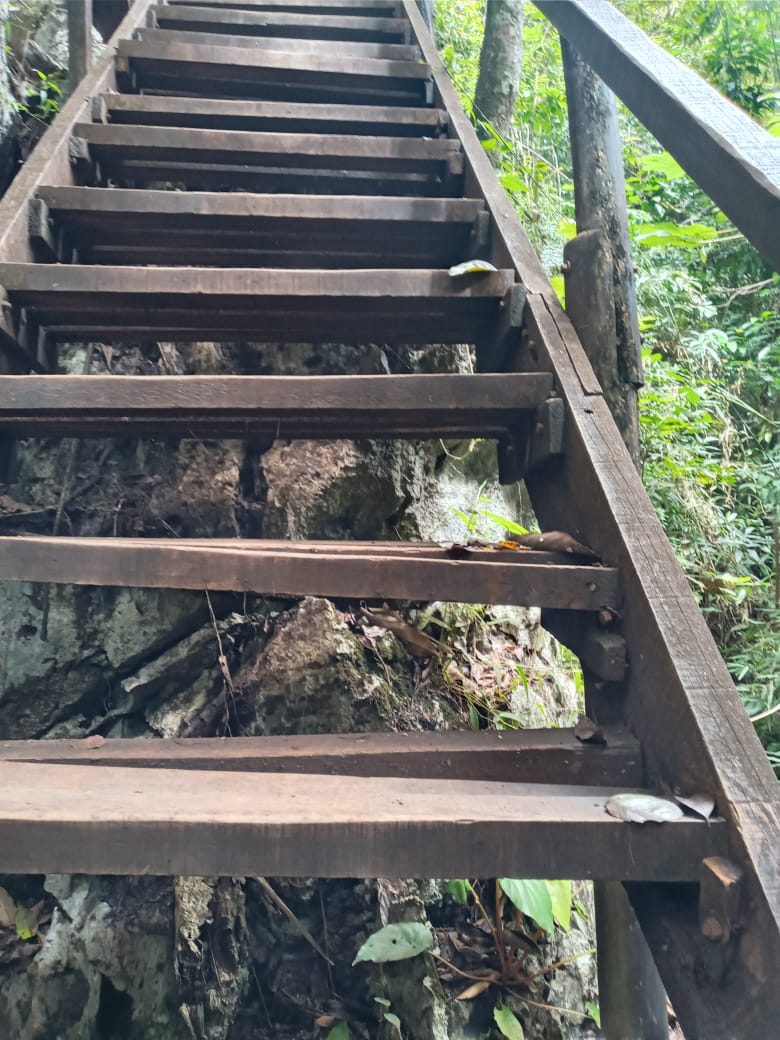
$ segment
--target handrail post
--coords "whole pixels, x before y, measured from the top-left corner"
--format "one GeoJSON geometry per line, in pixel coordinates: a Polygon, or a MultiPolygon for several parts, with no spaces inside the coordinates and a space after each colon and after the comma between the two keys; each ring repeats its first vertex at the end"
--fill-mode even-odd
{"type": "Polygon", "coordinates": [[[67,0],[66,6],[67,10],[68,40],[69,90],[71,94],[84,77],[91,66],[92,50],[92,0],[67,0]]]}
{"type": "MultiPolygon", "coordinates": [[[[594,368],[620,432],[637,469],[640,463],[637,388],[642,383],[641,358],[634,279],[628,225],[622,152],[615,97],[565,40],[561,40],[567,94],[578,234],[565,248],[566,308],[594,368]]],[[[594,886],[601,1021],[606,1040],[664,1040],[668,1037],[667,1002],[663,985],[622,883],[615,881],[597,881],[594,886]]],[[[600,717],[599,690],[586,675],[586,705],[592,717],[600,717]]]]}

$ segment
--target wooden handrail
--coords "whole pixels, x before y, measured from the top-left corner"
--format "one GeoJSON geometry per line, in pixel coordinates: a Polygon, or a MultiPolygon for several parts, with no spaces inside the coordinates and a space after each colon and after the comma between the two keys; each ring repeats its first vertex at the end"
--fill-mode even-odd
{"type": "Polygon", "coordinates": [[[533,0],[538,8],[703,190],[716,203],[771,265],[780,272],[780,138],[775,138],[692,71],[658,45],[606,0],[533,0]]]}

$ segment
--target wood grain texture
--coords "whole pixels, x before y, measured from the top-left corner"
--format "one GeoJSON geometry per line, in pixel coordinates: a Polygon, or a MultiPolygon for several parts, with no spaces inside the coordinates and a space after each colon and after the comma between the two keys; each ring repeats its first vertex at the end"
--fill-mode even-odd
{"type": "Polygon", "coordinates": [[[350,133],[365,133],[377,136],[438,136],[446,126],[446,112],[442,109],[369,105],[327,104],[292,102],[157,96],[107,93],[99,98],[99,119],[119,123],[259,131],[350,133]]]}
{"type": "Polygon", "coordinates": [[[605,730],[606,744],[582,744],[570,729],[481,732],[379,733],[233,738],[52,740],[14,741],[0,742],[0,761],[170,769],[207,769],[221,771],[308,773],[376,777],[484,780],[507,782],[560,783],[618,787],[642,787],[644,780],[639,742],[622,728],[605,730]]]}
{"type": "Polygon", "coordinates": [[[552,378],[546,374],[502,375],[411,374],[396,376],[69,376],[0,376],[0,429],[19,436],[40,435],[79,436],[129,436],[161,434],[184,436],[246,436],[263,433],[273,438],[401,437],[406,438],[501,436],[522,423],[523,412],[534,411],[552,390],[552,378]]]}
{"type": "Polygon", "coordinates": [[[615,788],[581,788],[450,780],[416,780],[203,771],[180,771],[0,762],[0,784],[5,793],[0,808],[0,872],[34,872],[123,874],[248,875],[260,874],[304,877],[441,876],[445,874],[546,877],[555,872],[575,877],[686,880],[696,877],[702,857],[722,852],[724,827],[688,819],[652,828],[624,823],[609,816],[603,806],[615,788]]]}
{"type": "Polygon", "coordinates": [[[242,9],[220,9],[217,5],[181,4],[154,4],[151,9],[156,24],[164,27],[213,32],[239,32],[264,37],[273,36],[345,41],[388,41],[397,42],[405,38],[407,26],[403,20],[392,17],[367,16],[354,7],[347,13],[342,9],[335,13],[303,11],[294,5],[280,4],[274,9],[247,5],[242,9]]]}
{"type": "Polygon", "coordinates": [[[486,331],[498,317],[501,301],[514,281],[510,271],[453,278],[444,270],[330,270],[88,266],[33,264],[0,264],[0,282],[16,305],[29,308],[31,315],[56,338],[67,340],[82,335],[120,340],[131,332],[144,338],[191,341],[210,336],[224,342],[234,339],[264,342],[467,342],[486,331]]]}
{"type": "Polygon", "coordinates": [[[649,39],[647,35],[605,0],[535,0],[536,5],[699,185],[731,219],[776,270],[780,270],[780,142],[696,74],[649,39]]]}
{"type": "Polygon", "coordinates": [[[74,128],[74,135],[87,143],[91,155],[100,160],[105,155],[112,160],[142,159],[151,161],[217,163],[222,162],[261,165],[308,166],[324,169],[402,170],[408,172],[427,172],[436,167],[456,163],[460,152],[458,144],[445,138],[431,140],[427,139],[318,134],[257,133],[241,131],[187,128],[138,127],[127,125],[81,123],[74,128]]]}
{"type": "Polygon", "coordinates": [[[454,560],[443,548],[423,558],[416,554],[391,557],[366,552],[345,557],[338,552],[313,551],[302,541],[281,552],[260,542],[216,546],[214,542],[156,539],[16,537],[0,537],[0,580],[107,586],[204,589],[267,594],[326,596],[362,600],[429,600],[546,606],[580,610],[597,610],[606,605],[616,608],[620,601],[619,574],[610,568],[526,563],[523,553],[513,553],[516,563],[495,557],[489,552],[475,553],[467,560],[454,560]]]}
{"type": "Polygon", "coordinates": [[[228,33],[213,33],[204,31],[199,27],[197,32],[172,28],[146,28],[136,31],[134,38],[146,42],[162,44],[182,43],[209,46],[241,47],[260,53],[269,51],[305,55],[331,57],[336,49],[345,59],[376,58],[397,61],[418,62],[420,50],[410,45],[339,40],[336,46],[333,40],[250,35],[235,35],[228,33]]]}

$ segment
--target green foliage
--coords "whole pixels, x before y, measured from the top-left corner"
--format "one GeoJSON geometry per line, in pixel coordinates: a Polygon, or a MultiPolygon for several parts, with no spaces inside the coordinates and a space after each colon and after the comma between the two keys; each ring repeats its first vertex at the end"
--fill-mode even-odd
{"type": "Polygon", "coordinates": [[[494,1020],[501,1034],[508,1040],[524,1040],[524,1033],[522,1025],[510,1008],[505,1005],[499,1005],[494,1008],[494,1020]]]}
{"type": "Polygon", "coordinates": [[[376,963],[384,963],[412,958],[433,946],[433,934],[424,924],[412,922],[404,923],[386,925],[370,936],[358,951],[353,964],[368,961],[376,963]]]}
{"type": "Polygon", "coordinates": [[[350,1040],[350,1031],[346,1022],[342,1021],[333,1026],[328,1033],[326,1040],[350,1040]]]}
{"type": "Polygon", "coordinates": [[[548,932],[553,932],[554,924],[552,900],[549,890],[544,880],[515,879],[501,878],[500,884],[503,891],[517,910],[534,920],[539,927],[548,932]]]}

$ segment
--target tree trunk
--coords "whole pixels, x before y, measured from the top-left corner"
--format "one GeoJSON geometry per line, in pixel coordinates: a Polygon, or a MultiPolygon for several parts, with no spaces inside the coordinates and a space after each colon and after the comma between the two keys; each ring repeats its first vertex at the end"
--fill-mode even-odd
{"type": "Polygon", "coordinates": [[[484,36],[480,56],[478,79],[474,99],[475,116],[481,121],[490,124],[501,136],[507,136],[512,126],[519,87],[522,62],[523,26],[523,0],[489,0],[486,5],[484,36]]]}

